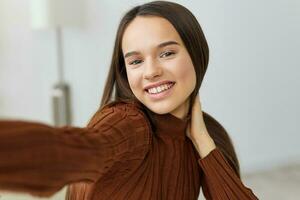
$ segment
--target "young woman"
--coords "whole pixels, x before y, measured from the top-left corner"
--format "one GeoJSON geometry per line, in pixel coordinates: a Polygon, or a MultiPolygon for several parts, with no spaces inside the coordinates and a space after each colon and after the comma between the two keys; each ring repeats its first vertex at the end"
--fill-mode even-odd
{"type": "Polygon", "coordinates": [[[118,29],[110,68],[100,107],[85,128],[65,126],[57,128],[31,121],[0,121],[0,190],[6,190],[29,193],[35,196],[49,197],[68,184],[67,200],[110,200],[114,199],[151,200],[197,200],[201,186],[204,194],[208,200],[252,200],[258,198],[241,182],[238,160],[231,140],[224,128],[212,117],[202,110],[198,92],[208,65],[209,49],[204,35],[199,24],[191,12],[179,4],[163,1],[155,1],[135,7],[126,13],[122,19],[118,29]]]}

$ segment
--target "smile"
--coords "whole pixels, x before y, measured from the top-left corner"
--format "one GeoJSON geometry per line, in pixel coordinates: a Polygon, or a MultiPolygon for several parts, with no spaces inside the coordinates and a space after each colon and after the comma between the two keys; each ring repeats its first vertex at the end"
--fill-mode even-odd
{"type": "Polygon", "coordinates": [[[175,84],[176,83],[171,83],[167,84],[164,84],[158,87],[149,89],[150,90],[146,90],[146,91],[148,95],[151,99],[156,100],[168,97],[169,96],[172,94],[173,88],[175,84]]]}
{"type": "Polygon", "coordinates": [[[173,83],[167,83],[169,84],[164,84],[157,87],[148,89],[148,93],[155,94],[160,93],[164,91],[169,89],[170,88],[175,84],[173,83]]]}

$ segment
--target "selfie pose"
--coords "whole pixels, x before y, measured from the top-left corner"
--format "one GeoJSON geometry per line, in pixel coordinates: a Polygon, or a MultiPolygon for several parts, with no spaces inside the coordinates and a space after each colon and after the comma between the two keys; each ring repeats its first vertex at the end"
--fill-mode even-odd
{"type": "Polygon", "coordinates": [[[76,127],[70,126],[56,127],[32,121],[12,120],[0,120],[0,191],[24,192],[35,196],[50,197],[64,187],[68,186],[66,200],[197,200],[201,189],[207,200],[258,200],[253,191],[242,183],[238,159],[232,142],[226,130],[211,116],[202,110],[199,90],[208,66],[209,56],[209,48],[203,32],[196,18],[188,9],[176,3],[164,1],[155,1],[132,8],[123,16],[118,28],[111,63],[99,109],[93,116],[86,127],[76,127]]]}

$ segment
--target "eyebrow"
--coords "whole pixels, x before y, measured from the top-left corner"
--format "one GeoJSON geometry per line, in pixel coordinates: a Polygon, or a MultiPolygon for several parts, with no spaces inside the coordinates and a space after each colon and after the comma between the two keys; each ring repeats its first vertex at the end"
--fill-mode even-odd
{"type": "MultiPolygon", "coordinates": [[[[169,45],[178,45],[180,44],[175,41],[167,41],[165,42],[164,42],[160,44],[156,47],[161,48],[162,48],[169,45]]],[[[125,58],[130,57],[130,56],[139,54],[139,52],[137,51],[132,51],[127,53],[126,53],[124,57],[125,58]]]]}

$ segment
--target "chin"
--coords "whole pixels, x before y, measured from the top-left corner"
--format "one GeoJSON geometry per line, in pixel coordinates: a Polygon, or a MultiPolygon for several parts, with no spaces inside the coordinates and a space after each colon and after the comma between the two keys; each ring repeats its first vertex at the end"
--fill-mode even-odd
{"type": "Polygon", "coordinates": [[[160,114],[164,114],[172,112],[175,109],[177,108],[172,108],[174,107],[169,105],[171,104],[166,105],[162,104],[158,105],[160,103],[147,103],[149,104],[144,104],[148,109],[155,113],[160,114]]]}

